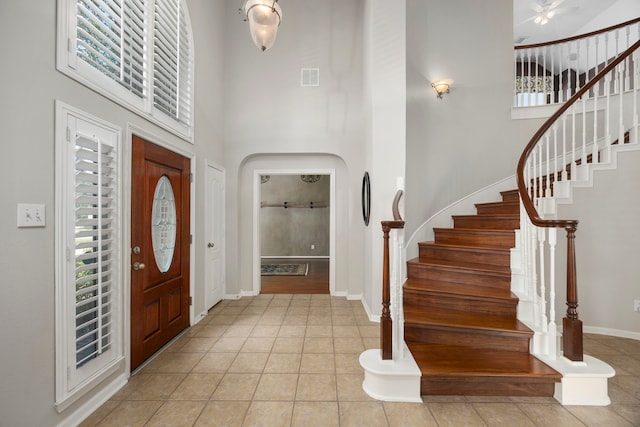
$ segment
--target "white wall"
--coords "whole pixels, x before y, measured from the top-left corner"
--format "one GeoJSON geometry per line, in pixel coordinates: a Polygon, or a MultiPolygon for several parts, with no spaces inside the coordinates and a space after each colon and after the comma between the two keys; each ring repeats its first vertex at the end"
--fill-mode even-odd
{"type": "Polygon", "coordinates": [[[195,262],[196,267],[195,274],[194,312],[196,316],[206,310],[205,287],[205,252],[206,248],[204,214],[206,170],[205,161],[211,161],[224,167],[223,130],[223,61],[225,17],[224,6],[221,2],[205,0],[187,0],[193,29],[196,52],[195,87],[195,146],[197,154],[195,208],[195,228],[194,243],[196,251],[195,262]]]}
{"type": "Polygon", "coordinates": [[[365,34],[364,53],[365,57],[366,131],[366,138],[370,145],[365,150],[366,161],[371,183],[371,208],[370,223],[365,235],[362,248],[368,262],[364,278],[363,301],[367,310],[374,315],[379,315],[381,311],[383,236],[380,221],[393,219],[391,206],[398,187],[398,178],[405,178],[406,104],[406,29],[405,0],[390,2],[383,0],[367,0],[365,7],[365,34]]]}
{"type": "Polygon", "coordinates": [[[422,222],[444,207],[466,195],[515,173],[518,157],[541,120],[524,120],[512,121],[510,115],[513,92],[512,0],[498,0],[487,2],[460,0],[443,1],[431,0],[407,0],[407,125],[406,232],[409,237],[422,222]],[[438,100],[430,83],[446,77],[454,80],[450,93],[438,100]]]}
{"type": "Polygon", "coordinates": [[[581,27],[574,35],[579,35],[598,30],[624,22],[631,20],[640,16],[640,3],[636,0],[618,0],[605,11],[581,27]]]}
{"type": "Polygon", "coordinates": [[[303,182],[299,173],[290,175],[271,175],[268,181],[259,185],[260,203],[266,205],[259,210],[260,237],[260,256],[265,257],[326,257],[330,255],[329,249],[330,237],[330,175],[319,175],[319,180],[315,182],[303,182]],[[286,202],[289,207],[282,206],[286,202]]]}
{"type": "MultiPolygon", "coordinates": [[[[54,408],[54,183],[54,100],[59,100],[125,128],[130,124],[158,137],[170,145],[193,152],[198,159],[206,157],[222,163],[222,145],[220,141],[220,122],[221,100],[219,80],[211,77],[221,75],[220,41],[223,28],[219,3],[202,0],[193,0],[188,3],[193,21],[195,35],[196,58],[203,58],[196,65],[195,145],[184,142],[82,86],[55,70],[56,2],[40,0],[36,2],[4,2],[0,16],[0,34],[3,40],[2,53],[6,65],[0,68],[0,77],[3,83],[0,123],[0,139],[3,143],[3,155],[0,159],[0,173],[2,204],[0,211],[0,231],[3,243],[0,247],[0,271],[2,275],[0,290],[1,335],[0,372],[2,387],[0,394],[0,426],[53,426],[64,422],[83,404],[82,399],[60,415],[54,408]],[[46,228],[20,229],[16,227],[16,203],[45,203],[47,222],[46,228]],[[24,31],[27,25],[36,31],[24,31]]],[[[203,208],[200,202],[196,207],[196,237],[203,234],[201,213],[203,208]]],[[[197,295],[203,295],[201,282],[204,274],[199,267],[195,272],[197,295]]],[[[202,201],[203,190],[196,184],[196,197],[202,201]]],[[[202,250],[196,249],[196,260],[203,258],[202,250]]],[[[199,170],[198,179],[203,180],[199,170]]]]}
{"type": "Polygon", "coordinates": [[[365,233],[360,214],[360,180],[365,167],[364,153],[366,149],[363,124],[362,51],[362,1],[345,1],[334,0],[323,2],[303,0],[282,4],[283,18],[274,47],[265,52],[259,51],[252,43],[247,25],[237,13],[238,1],[228,0],[226,4],[224,95],[224,120],[225,164],[227,168],[227,294],[234,295],[251,292],[254,278],[252,207],[252,174],[254,169],[336,168],[336,224],[338,228],[336,267],[336,291],[354,296],[361,294],[365,261],[359,246],[365,233]],[[320,87],[300,87],[300,69],[304,68],[320,68],[320,87]]]}
{"type": "MultiPolygon", "coordinates": [[[[640,152],[626,152],[618,155],[618,169],[609,171],[599,171],[594,174],[594,188],[582,188],[573,190],[573,205],[561,205],[558,210],[558,218],[579,220],[575,239],[578,289],[578,312],[585,329],[610,334],[640,338],[640,313],[633,311],[633,300],[640,300],[640,264],[637,259],[640,252],[640,230],[637,221],[640,216],[640,203],[637,197],[640,178],[640,152]]],[[[559,229],[557,251],[559,260],[557,278],[559,285],[556,308],[559,320],[566,312],[566,265],[563,261],[566,250],[566,233],[559,229]]]]}

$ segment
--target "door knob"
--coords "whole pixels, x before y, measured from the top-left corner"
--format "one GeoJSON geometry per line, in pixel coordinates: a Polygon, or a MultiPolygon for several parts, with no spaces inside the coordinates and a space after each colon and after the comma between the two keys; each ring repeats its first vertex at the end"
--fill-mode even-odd
{"type": "Polygon", "coordinates": [[[138,262],[134,262],[132,266],[133,270],[143,270],[145,268],[145,264],[143,263],[138,262]]]}
{"type": "Polygon", "coordinates": [[[215,246],[213,242],[212,244],[211,242],[207,244],[208,249],[209,248],[213,248],[215,246]]]}

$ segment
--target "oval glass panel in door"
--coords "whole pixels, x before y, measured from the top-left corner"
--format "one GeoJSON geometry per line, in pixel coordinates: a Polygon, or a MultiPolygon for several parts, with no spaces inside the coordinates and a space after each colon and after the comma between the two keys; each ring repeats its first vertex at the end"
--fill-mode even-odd
{"type": "Polygon", "coordinates": [[[155,260],[160,272],[164,273],[169,270],[174,253],[176,237],[176,211],[174,194],[171,183],[167,176],[163,175],[158,181],[155,189],[151,217],[151,233],[154,256],[155,260]]]}

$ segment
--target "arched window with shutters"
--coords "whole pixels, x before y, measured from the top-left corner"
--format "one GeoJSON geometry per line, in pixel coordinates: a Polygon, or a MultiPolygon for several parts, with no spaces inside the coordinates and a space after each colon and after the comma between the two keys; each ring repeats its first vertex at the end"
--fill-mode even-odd
{"type": "Polygon", "coordinates": [[[184,0],[59,0],[58,5],[57,69],[72,78],[191,142],[193,134],[193,80],[194,60],[193,37],[188,10],[184,0]]]}

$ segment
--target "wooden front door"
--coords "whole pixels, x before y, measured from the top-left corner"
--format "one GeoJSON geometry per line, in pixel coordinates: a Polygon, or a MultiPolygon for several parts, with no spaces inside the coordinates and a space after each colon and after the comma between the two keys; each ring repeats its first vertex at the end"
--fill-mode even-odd
{"type": "Polygon", "coordinates": [[[132,143],[131,228],[131,370],[137,367],[189,325],[189,279],[190,159],[134,136],[132,143]]]}

